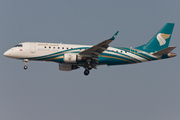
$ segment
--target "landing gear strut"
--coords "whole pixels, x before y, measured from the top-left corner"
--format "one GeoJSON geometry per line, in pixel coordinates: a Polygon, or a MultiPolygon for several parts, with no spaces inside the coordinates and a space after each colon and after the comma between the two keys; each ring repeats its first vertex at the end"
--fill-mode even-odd
{"type": "Polygon", "coordinates": [[[91,70],[92,69],[92,65],[90,64],[87,65],[88,70],[91,70]]]}
{"type": "Polygon", "coordinates": [[[87,75],[85,76],[89,75],[90,71],[93,67],[91,64],[89,64],[86,66],[85,67],[84,75],[87,75]]]}
{"type": "Polygon", "coordinates": [[[89,70],[93,69],[92,68],[91,59],[88,59],[86,60],[87,64],[86,68],[89,70]]]}
{"type": "Polygon", "coordinates": [[[27,65],[28,63],[28,59],[23,59],[23,61],[25,64],[24,68],[25,70],[29,67],[27,65]]]}
{"type": "Polygon", "coordinates": [[[96,69],[96,66],[94,65],[92,65],[91,61],[93,60],[89,58],[89,59],[86,60],[87,64],[83,67],[85,68],[84,75],[87,75],[85,76],[89,75],[91,69],[94,68],[96,69]]]}

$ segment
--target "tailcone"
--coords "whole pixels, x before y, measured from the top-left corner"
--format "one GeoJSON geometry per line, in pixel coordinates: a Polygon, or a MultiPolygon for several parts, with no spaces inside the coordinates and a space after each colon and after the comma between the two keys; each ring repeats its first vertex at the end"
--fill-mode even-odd
{"type": "Polygon", "coordinates": [[[171,58],[172,57],[176,57],[178,55],[175,53],[170,53],[167,55],[171,58]]]}

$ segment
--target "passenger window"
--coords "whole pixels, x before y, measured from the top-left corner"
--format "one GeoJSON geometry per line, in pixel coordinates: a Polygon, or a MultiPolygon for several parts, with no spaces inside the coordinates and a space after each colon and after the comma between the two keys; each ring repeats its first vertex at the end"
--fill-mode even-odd
{"type": "Polygon", "coordinates": [[[43,47],[46,48],[46,46],[43,47]]]}
{"type": "Polygon", "coordinates": [[[60,47],[57,48],[60,49],[60,47]]]}
{"type": "Polygon", "coordinates": [[[54,49],[56,48],[54,47],[53,47],[54,49]]]}
{"type": "Polygon", "coordinates": [[[61,48],[64,49],[64,47],[61,48]]]}
{"type": "Polygon", "coordinates": [[[49,48],[51,48],[50,46],[49,48]]]}

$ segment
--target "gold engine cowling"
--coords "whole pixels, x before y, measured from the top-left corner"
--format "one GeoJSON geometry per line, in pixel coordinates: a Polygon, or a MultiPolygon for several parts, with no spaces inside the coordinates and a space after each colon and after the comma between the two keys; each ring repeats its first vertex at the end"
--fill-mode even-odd
{"type": "Polygon", "coordinates": [[[63,60],[64,58],[64,62],[69,63],[77,63],[77,61],[85,60],[86,59],[76,53],[65,53],[64,56],[63,60]]]}

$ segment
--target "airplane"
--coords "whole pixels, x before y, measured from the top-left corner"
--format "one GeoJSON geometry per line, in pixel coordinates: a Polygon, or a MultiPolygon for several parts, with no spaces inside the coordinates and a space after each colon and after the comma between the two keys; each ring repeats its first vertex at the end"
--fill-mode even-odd
{"type": "Polygon", "coordinates": [[[30,42],[26,42],[20,43],[17,45],[11,48],[4,53],[4,56],[11,58],[18,59],[22,60],[25,64],[24,68],[25,70],[28,68],[27,63],[28,65],[28,61],[34,60],[39,61],[52,61],[58,63],[59,63],[59,70],[64,71],[68,71],[75,70],[81,67],[84,67],[85,71],[84,70],[84,75],[89,75],[91,69],[97,69],[97,66],[102,65],[109,65],[107,66],[116,65],[131,64],[163,59],[175,57],[176,55],[175,53],[171,53],[172,50],[176,48],[176,46],[172,46],[168,47],[172,34],[174,26],[174,23],[167,23],[162,27],[148,43],[134,48],[130,47],[131,48],[119,47],[109,47],[109,44],[114,40],[117,35],[119,31],[118,31],[109,39],[107,39],[94,46],[84,45],[65,44],[59,43],[50,43],[30,42]]]}

